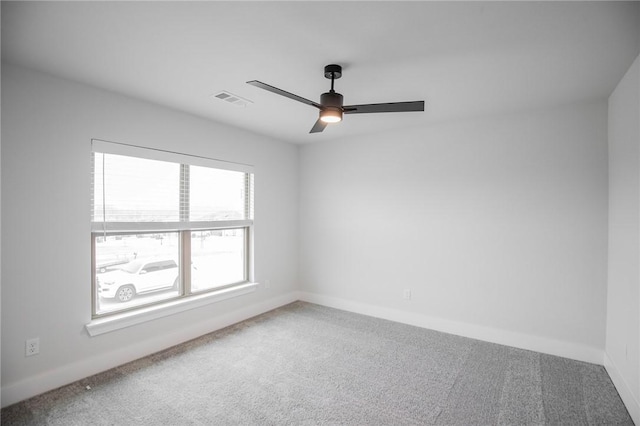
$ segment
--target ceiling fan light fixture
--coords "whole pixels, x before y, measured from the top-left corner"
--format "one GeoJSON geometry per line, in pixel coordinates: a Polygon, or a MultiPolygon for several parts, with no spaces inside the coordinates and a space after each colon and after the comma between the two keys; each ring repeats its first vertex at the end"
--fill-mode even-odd
{"type": "Polygon", "coordinates": [[[326,123],[336,123],[342,121],[342,109],[335,107],[327,107],[320,111],[320,120],[326,123]]]}

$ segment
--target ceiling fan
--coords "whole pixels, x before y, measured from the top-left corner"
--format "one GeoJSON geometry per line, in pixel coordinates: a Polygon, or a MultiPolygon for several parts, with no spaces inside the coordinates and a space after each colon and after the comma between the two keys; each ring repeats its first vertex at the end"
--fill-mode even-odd
{"type": "Polygon", "coordinates": [[[271,92],[320,109],[318,119],[310,131],[310,133],[315,133],[322,132],[328,124],[340,122],[344,114],[376,113],[387,112],[401,112],[424,111],[424,101],[402,102],[369,104],[353,105],[343,106],[343,95],[334,91],[334,81],[342,76],[342,67],[339,65],[331,64],[324,67],[324,77],[331,80],[331,90],[321,95],[320,104],[283,90],[256,80],[248,81],[247,83],[271,92]]]}

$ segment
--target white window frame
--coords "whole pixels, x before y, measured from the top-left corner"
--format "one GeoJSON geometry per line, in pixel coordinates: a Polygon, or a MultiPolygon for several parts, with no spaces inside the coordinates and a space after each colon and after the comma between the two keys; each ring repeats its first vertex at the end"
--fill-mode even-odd
{"type": "MultiPolygon", "coordinates": [[[[242,220],[191,222],[182,220],[177,222],[116,222],[94,221],[93,210],[91,220],[91,268],[92,273],[91,286],[91,322],[85,326],[91,336],[100,334],[215,302],[255,291],[258,286],[254,279],[253,244],[254,225],[253,216],[253,188],[254,168],[250,165],[219,160],[107,141],[92,139],[92,158],[97,153],[111,154],[177,163],[183,165],[189,165],[241,172],[246,174],[247,203],[245,207],[249,217],[242,220]],[[97,314],[97,297],[95,266],[95,239],[102,234],[136,234],[148,232],[167,232],[173,231],[181,233],[181,289],[179,296],[143,305],[107,313],[97,314]],[[203,230],[238,229],[245,229],[245,281],[195,293],[191,292],[189,275],[191,270],[182,266],[191,262],[190,247],[191,232],[203,230]]],[[[94,170],[92,166],[92,179],[94,170]]]]}

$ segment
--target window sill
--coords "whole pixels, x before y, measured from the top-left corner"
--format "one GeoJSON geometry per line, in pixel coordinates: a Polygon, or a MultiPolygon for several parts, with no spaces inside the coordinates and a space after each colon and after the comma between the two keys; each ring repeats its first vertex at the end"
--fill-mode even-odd
{"type": "Polygon", "coordinates": [[[113,315],[108,317],[96,319],[85,325],[88,333],[92,337],[149,321],[178,313],[249,293],[256,291],[259,283],[247,283],[213,292],[172,301],[159,305],[142,308],[136,311],[113,315]]]}

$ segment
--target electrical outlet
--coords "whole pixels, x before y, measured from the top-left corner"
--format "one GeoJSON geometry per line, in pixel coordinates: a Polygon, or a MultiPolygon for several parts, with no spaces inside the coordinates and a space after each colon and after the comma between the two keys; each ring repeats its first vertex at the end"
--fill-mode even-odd
{"type": "Polygon", "coordinates": [[[409,289],[404,289],[403,296],[404,300],[411,300],[411,290],[409,289]]]}
{"type": "Polygon", "coordinates": [[[265,280],[265,284],[264,282],[265,289],[269,289],[270,287],[270,282],[269,280],[265,280]]]}
{"type": "Polygon", "coordinates": [[[39,338],[34,338],[26,340],[26,355],[27,357],[39,354],[39,338]]]}

